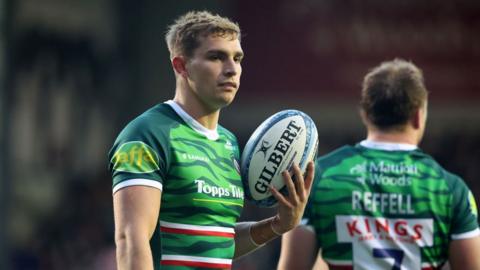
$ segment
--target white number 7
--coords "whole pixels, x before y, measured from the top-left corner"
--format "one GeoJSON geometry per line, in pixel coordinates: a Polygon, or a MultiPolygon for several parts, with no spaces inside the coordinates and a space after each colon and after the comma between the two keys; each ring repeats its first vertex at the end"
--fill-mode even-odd
{"type": "Polygon", "coordinates": [[[401,270],[401,264],[404,257],[404,253],[402,250],[394,249],[390,249],[386,248],[382,249],[378,248],[373,248],[373,257],[376,258],[393,258],[394,260],[394,264],[392,268],[392,270],[401,270]]]}

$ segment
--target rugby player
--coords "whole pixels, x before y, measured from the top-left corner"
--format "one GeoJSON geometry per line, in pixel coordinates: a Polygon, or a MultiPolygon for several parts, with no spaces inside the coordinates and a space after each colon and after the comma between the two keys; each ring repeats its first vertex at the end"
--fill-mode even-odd
{"type": "Polygon", "coordinates": [[[176,81],[175,95],[173,99],[152,107],[129,123],[118,136],[109,154],[113,185],[113,195],[117,264],[119,270],[180,269],[231,269],[232,259],[246,254],[298,225],[303,214],[312,183],[314,170],[312,161],[304,178],[296,164],[294,168],[295,185],[287,172],[282,173],[290,195],[285,197],[273,188],[269,189],[278,201],[277,215],[257,222],[237,222],[243,207],[244,195],[239,169],[240,152],[236,137],[230,132],[218,124],[220,110],[232,102],[240,85],[241,63],[244,56],[240,41],[241,35],[239,26],[229,19],[203,11],[193,11],[181,16],[169,27],[166,37],[176,81]]]}
{"type": "Polygon", "coordinates": [[[282,237],[281,255],[278,269],[311,269],[317,259],[318,268],[325,268],[325,261],[330,269],[409,269],[439,269],[448,261],[452,269],[480,270],[480,234],[475,200],[470,190],[460,177],[447,171],[430,156],[417,148],[424,133],[427,116],[427,101],[428,95],[421,70],[412,63],[399,59],[380,64],[364,77],[360,106],[362,119],[367,129],[367,138],[354,146],[347,145],[317,159],[316,164],[315,181],[302,224],[282,237]]]}

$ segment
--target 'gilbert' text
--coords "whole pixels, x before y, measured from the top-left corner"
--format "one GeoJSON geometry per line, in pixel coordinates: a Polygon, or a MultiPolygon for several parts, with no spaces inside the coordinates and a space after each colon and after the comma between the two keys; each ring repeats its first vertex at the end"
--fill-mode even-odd
{"type": "Polygon", "coordinates": [[[269,186],[278,169],[290,147],[293,142],[298,135],[301,127],[295,124],[297,123],[293,120],[289,122],[289,123],[279,139],[276,143],[274,148],[272,152],[268,157],[267,162],[260,175],[258,180],[255,185],[256,192],[263,193],[267,192],[269,186]]]}

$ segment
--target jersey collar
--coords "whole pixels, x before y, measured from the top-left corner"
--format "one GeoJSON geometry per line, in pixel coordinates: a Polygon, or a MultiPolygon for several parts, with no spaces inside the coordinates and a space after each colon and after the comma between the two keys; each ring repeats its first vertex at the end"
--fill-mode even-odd
{"type": "Polygon", "coordinates": [[[391,151],[409,151],[416,150],[417,146],[409,144],[401,143],[381,142],[374,141],[368,140],[364,140],[360,142],[360,145],[364,147],[369,148],[380,150],[391,151]]]}
{"type": "Polygon", "coordinates": [[[208,129],[202,125],[192,117],[179,106],[176,102],[172,100],[169,100],[165,102],[165,103],[171,106],[174,111],[193,129],[197,132],[205,136],[206,137],[210,140],[217,140],[219,137],[219,135],[216,128],[212,130],[208,129]]]}

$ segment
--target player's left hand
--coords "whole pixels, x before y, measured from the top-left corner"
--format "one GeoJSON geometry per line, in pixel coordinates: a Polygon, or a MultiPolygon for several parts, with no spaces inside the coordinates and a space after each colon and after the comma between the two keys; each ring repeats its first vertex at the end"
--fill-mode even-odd
{"type": "Polygon", "coordinates": [[[278,202],[278,211],[271,224],[274,232],[282,234],[296,227],[300,222],[304,212],[311,189],[314,176],[314,164],[312,160],[307,164],[307,169],[304,177],[298,165],[293,163],[293,174],[295,178],[294,182],[288,171],[283,171],[282,175],[288,191],[288,196],[285,196],[272,186],[270,186],[270,190],[278,202]]]}

